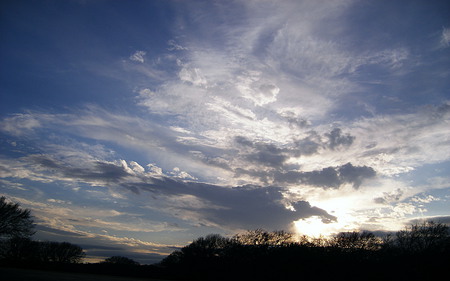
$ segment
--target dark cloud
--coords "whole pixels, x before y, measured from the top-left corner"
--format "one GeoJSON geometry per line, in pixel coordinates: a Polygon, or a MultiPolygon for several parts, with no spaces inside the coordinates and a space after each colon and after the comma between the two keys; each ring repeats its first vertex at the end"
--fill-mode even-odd
{"type": "Polygon", "coordinates": [[[282,116],[289,124],[292,127],[296,127],[302,129],[307,127],[310,126],[310,122],[306,119],[298,116],[293,112],[289,111],[283,113],[282,116]]]}
{"type": "Polygon", "coordinates": [[[275,146],[277,145],[260,142],[253,142],[242,136],[235,137],[235,142],[239,145],[244,148],[242,153],[245,160],[249,162],[254,163],[265,166],[274,167],[281,167],[288,158],[288,157],[285,153],[286,151],[275,146]]]}
{"type": "Polygon", "coordinates": [[[330,133],[326,133],[325,136],[328,140],[327,147],[333,150],[334,150],[340,147],[346,147],[350,146],[353,142],[355,138],[356,137],[349,135],[351,134],[342,134],[342,130],[339,128],[334,128],[330,133]]]}
{"type": "Polygon", "coordinates": [[[300,201],[292,203],[296,211],[288,210],[282,202],[284,189],[277,187],[243,186],[230,188],[207,184],[194,182],[182,182],[167,178],[152,179],[151,182],[135,184],[131,184],[140,189],[157,194],[174,196],[191,195],[205,202],[208,202],[207,207],[182,207],[182,209],[196,212],[199,219],[221,226],[226,226],[234,228],[245,228],[288,229],[293,221],[312,216],[319,216],[328,221],[333,221],[337,219],[323,210],[312,206],[307,201],[300,201]]]}
{"type": "Polygon", "coordinates": [[[374,177],[377,174],[373,168],[365,166],[353,166],[350,162],[344,165],[336,167],[328,167],[321,170],[306,172],[297,171],[277,172],[274,175],[274,181],[280,184],[283,183],[301,183],[316,186],[330,188],[336,188],[345,183],[351,183],[355,189],[357,188],[362,184],[363,180],[374,177]]]}
{"type": "Polygon", "coordinates": [[[64,176],[76,179],[80,179],[88,181],[94,180],[98,180],[110,182],[115,182],[119,181],[125,177],[130,175],[125,171],[123,167],[115,165],[116,164],[110,163],[100,162],[96,162],[92,168],[81,168],[77,169],[65,168],[63,171],[64,176]]]}
{"type": "Polygon", "coordinates": [[[417,219],[413,219],[409,221],[409,225],[416,224],[420,224],[426,221],[427,222],[432,222],[446,224],[444,225],[450,226],[450,216],[436,216],[434,217],[429,217],[417,219]]]}
{"type": "Polygon", "coordinates": [[[319,148],[322,146],[321,139],[321,138],[316,132],[312,131],[308,137],[298,140],[297,139],[294,143],[294,147],[293,151],[295,156],[306,155],[311,155],[317,153],[319,148]]]}
{"type": "MultiPolygon", "coordinates": [[[[234,140],[239,151],[238,154],[242,161],[263,167],[269,167],[283,170],[286,162],[290,157],[298,157],[302,155],[312,155],[318,153],[320,148],[335,150],[352,145],[355,139],[355,137],[348,134],[344,134],[340,128],[336,128],[323,136],[319,135],[316,131],[312,130],[308,132],[308,136],[301,139],[293,140],[290,144],[283,147],[280,147],[272,143],[267,143],[260,141],[254,141],[242,136],[236,136],[234,140]]],[[[319,175],[320,179],[316,179],[319,181],[324,179],[319,175]]],[[[316,174],[312,174],[311,177],[316,177],[316,174]]],[[[343,171],[344,175],[347,171],[343,171]]]]}
{"type": "Polygon", "coordinates": [[[272,181],[273,177],[273,172],[259,169],[250,169],[236,168],[234,171],[235,175],[233,175],[237,178],[241,177],[243,175],[248,175],[252,177],[252,178],[256,178],[258,179],[262,182],[266,184],[270,183],[272,181]]]}
{"type": "MultiPolygon", "coordinates": [[[[124,188],[135,193],[149,192],[157,198],[171,198],[170,202],[176,202],[180,198],[189,195],[206,204],[199,206],[188,205],[170,206],[177,212],[189,211],[193,215],[193,219],[220,226],[236,228],[251,228],[288,229],[293,221],[312,216],[319,216],[328,221],[337,219],[323,210],[312,206],[306,201],[291,202],[295,210],[288,209],[282,201],[284,200],[283,194],[286,190],[279,187],[246,186],[232,187],[225,187],[206,183],[183,181],[165,176],[155,177],[144,173],[138,174],[134,173],[123,163],[100,162],[86,163],[84,168],[71,166],[44,155],[33,156],[34,163],[38,164],[40,169],[46,168],[56,175],[56,180],[73,180],[82,181],[87,183],[111,185],[124,188]]],[[[323,180],[317,175],[317,180],[314,176],[310,176],[312,182],[323,180]]],[[[253,147],[261,148],[262,144],[247,143],[253,147]]],[[[242,139],[240,142],[245,144],[246,140],[242,139]]],[[[267,146],[269,150],[275,148],[267,146]]]]}
{"type": "Polygon", "coordinates": [[[363,180],[371,178],[375,176],[376,174],[375,170],[373,168],[366,166],[354,166],[350,163],[348,163],[338,168],[339,178],[340,178],[342,182],[352,183],[355,188],[357,188],[361,185],[363,180]]]}
{"type": "Polygon", "coordinates": [[[43,237],[47,237],[50,235],[65,237],[79,237],[84,236],[80,234],[75,232],[68,231],[57,229],[42,225],[38,222],[36,225],[36,232],[37,230],[36,237],[38,238],[43,237]]]}
{"type": "Polygon", "coordinates": [[[197,195],[220,205],[222,208],[206,210],[206,219],[219,225],[227,225],[238,228],[249,228],[284,229],[288,228],[293,221],[312,216],[319,216],[331,220],[337,220],[334,216],[329,215],[326,211],[312,206],[306,201],[300,201],[293,203],[294,211],[288,209],[280,202],[283,198],[282,189],[275,187],[243,186],[245,187],[237,187],[230,189],[210,189],[210,192],[202,193],[197,195]]]}
{"type": "Polygon", "coordinates": [[[117,182],[130,174],[122,167],[113,163],[98,161],[91,163],[85,163],[84,167],[73,166],[61,161],[54,159],[47,155],[32,155],[27,158],[36,164],[42,169],[49,170],[58,176],[64,178],[68,178],[86,181],[94,181],[117,182]]]}
{"type": "Polygon", "coordinates": [[[318,171],[306,172],[302,173],[301,180],[303,182],[311,185],[325,187],[338,187],[340,186],[342,182],[335,168],[329,167],[323,169],[318,171]]]}

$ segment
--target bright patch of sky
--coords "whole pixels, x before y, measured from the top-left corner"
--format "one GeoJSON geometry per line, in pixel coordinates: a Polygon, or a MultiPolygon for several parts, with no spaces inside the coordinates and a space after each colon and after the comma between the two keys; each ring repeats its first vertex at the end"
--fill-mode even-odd
{"type": "Polygon", "coordinates": [[[38,239],[69,241],[83,245],[92,260],[120,254],[148,263],[159,260],[177,247],[209,233],[231,234],[253,228],[282,229],[308,235],[328,234],[350,230],[397,230],[415,219],[439,219],[445,222],[449,219],[450,125],[450,4],[446,1],[278,1],[44,1],[19,1],[1,2],[0,32],[2,39],[0,46],[0,193],[32,210],[36,218],[38,239]]]}

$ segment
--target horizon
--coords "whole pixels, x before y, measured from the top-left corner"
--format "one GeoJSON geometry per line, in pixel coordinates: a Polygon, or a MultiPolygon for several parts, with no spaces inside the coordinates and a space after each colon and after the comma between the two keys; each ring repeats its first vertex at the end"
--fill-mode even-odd
{"type": "Polygon", "coordinates": [[[90,257],[103,259],[116,255],[127,256],[141,263],[156,261],[197,238],[212,233],[228,236],[250,229],[285,230],[300,235],[319,236],[348,231],[397,231],[418,220],[450,221],[450,3],[446,1],[320,1],[267,0],[255,1],[93,1],[77,0],[19,1],[6,0],[0,4],[1,63],[0,68],[0,194],[30,210],[35,218],[37,240],[65,241],[82,246],[90,257]]]}

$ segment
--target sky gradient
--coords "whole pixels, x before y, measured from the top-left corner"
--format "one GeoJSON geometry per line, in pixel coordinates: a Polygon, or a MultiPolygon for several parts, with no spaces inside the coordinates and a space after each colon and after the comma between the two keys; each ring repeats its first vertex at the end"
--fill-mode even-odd
{"type": "Polygon", "coordinates": [[[314,236],[352,230],[396,231],[418,218],[450,222],[450,3],[446,1],[282,1],[278,0],[222,1],[51,1],[7,1],[0,3],[0,194],[32,210],[37,226],[36,239],[71,242],[82,246],[91,260],[123,254],[143,263],[152,263],[198,237],[213,233],[230,235],[249,229],[285,230],[314,236]]]}

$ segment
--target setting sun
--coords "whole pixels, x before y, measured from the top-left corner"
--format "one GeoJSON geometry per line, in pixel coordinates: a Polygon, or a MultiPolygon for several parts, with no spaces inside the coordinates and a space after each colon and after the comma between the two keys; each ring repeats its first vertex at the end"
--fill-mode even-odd
{"type": "Polygon", "coordinates": [[[294,222],[296,232],[301,235],[306,235],[312,237],[316,237],[323,236],[327,237],[342,231],[349,230],[344,228],[344,223],[339,221],[326,223],[323,220],[323,219],[317,216],[313,216],[308,218],[299,220],[294,222]]]}

